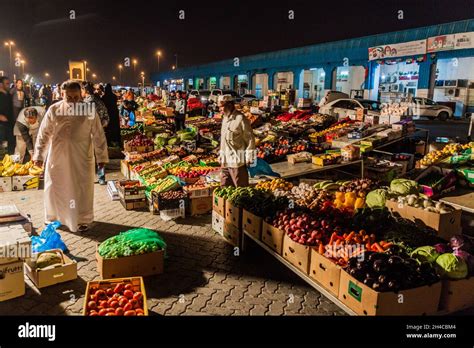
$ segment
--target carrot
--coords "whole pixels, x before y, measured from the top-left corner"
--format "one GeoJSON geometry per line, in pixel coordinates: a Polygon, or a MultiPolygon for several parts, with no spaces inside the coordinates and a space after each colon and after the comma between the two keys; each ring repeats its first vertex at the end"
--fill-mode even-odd
{"type": "Polygon", "coordinates": [[[373,246],[374,246],[376,250],[373,250],[379,252],[384,252],[385,250],[381,247],[379,243],[374,243],[373,246]]]}
{"type": "Polygon", "coordinates": [[[319,248],[318,252],[321,254],[324,254],[325,252],[325,248],[323,244],[321,243],[319,244],[319,248]]]}
{"type": "Polygon", "coordinates": [[[330,238],[329,245],[330,243],[330,245],[334,243],[335,238],[337,237],[337,233],[335,232],[333,232],[330,238]]]}
{"type": "Polygon", "coordinates": [[[362,229],[359,231],[359,234],[364,235],[366,235],[366,231],[362,229]]]}
{"type": "Polygon", "coordinates": [[[335,244],[338,245],[342,244],[341,243],[341,239],[337,239],[335,244]]]}
{"type": "Polygon", "coordinates": [[[358,236],[357,235],[354,239],[354,241],[356,244],[360,244],[362,241],[360,237],[358,236]]]}
{"type": "Polygon", "coordinates": [[[371,251],[371,245],[369,240],[366,244],[366,249],[369,251],[371,251]]]}
{"type": "Polygon", "coordinates": [[[384,247],[385,241],[380,241],[379,243],[382,248],[384,247]]]}
{"type": "Polygon", "coordinates": [[[355,236],[355,232],[353,230],[350,234],[345,237],[345,241],[348,242],[350,242],[353,237],[355,236]]]}
{"type": "Polygon", "coordinates": [[[390,247],[394,244],[390,242],[386,242],[383,246],[384,249],[386,250],[390,248],[390,247]]]}
{"type": "Polygon", "coordinates": [[[343,236],[345,238],[348,236],[347,233],[344,233],[343,236]]]}

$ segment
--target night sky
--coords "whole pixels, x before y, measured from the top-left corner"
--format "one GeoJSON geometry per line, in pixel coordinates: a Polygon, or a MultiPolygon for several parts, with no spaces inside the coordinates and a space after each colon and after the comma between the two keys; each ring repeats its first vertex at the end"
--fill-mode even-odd
{"type": "MultiPolygon", "coordinates": [[[[92,72],[96,73],[100,81],[110,81],[114,74],[118,79],[117,65],[126,57],[135,58],[139,61],[134,75],[132,67],[122,73],[122,79],[135,77],[137,82],[139,72],[144,71],[148,74],[157,69],[156,50],[160,49],[163,53],[160,63],[160,71],[167,70],[175,63],[174,53],[178,53],[178,67],[200,64],[217,60],[269,51],[411,28],[465,19],[474,18],[474,0],[348,1],[276,1],[239,0],[169,1],[145,0],[141,1],[103,0],[0,0],[0,40],[14,39],[16,46],[12,52],[20,52],[27,61],[25,71],[41,79],[46,71],[51,75],[50,83],[65,80],[68,60],[86,59],[92,72]],[[185,20],[178,20],[178,10],[185,10],[185,20]],[[295,11],[295,20],[288,20],[288,13],[290,9],[295,11]],[[69,10],[76,10],[76,20],[69,19],[69,10]],[[397,19],[397,10],[404,10],[404,20],[397,19]]],[[[0,70],[8,68],[8,50],[3,46],[0,55],[0,70]]]]}

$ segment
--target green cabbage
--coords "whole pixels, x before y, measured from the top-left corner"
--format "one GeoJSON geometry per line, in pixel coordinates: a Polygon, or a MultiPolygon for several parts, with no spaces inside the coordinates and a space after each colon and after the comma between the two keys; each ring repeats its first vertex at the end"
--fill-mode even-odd
{"type": "Polygon", "coordinates": [[[402,195],[415,194],[419,192],[418,184],[416,181],[405,179],[394,179],[393,181],[392,179],[390,186],[390,190],[400,195],[402,195]]]}
{"type": "Polygon", "coordinates": [[[387,198],[388,193],[387,190],[383,189],[377,189],[372,191],[371,191],[367,194],[366,199],[366,203],[369,208],[381,208],[385,207],[385,203],[387,198]]]}
{"type": "Polygon", "coordinates": [[[462,259],[458,257],[451,253],[446,253],[439,256],[436,260],[437,267],[441,275],[447,277],[451,279],[463,279],[467,277],[468,273],[468,267],[466,262],[462,259]]]}
{"type": "Polygon", "coordinates": [[[419,247],[412,252],[410,256],[415,259],[416,259],[421,262],[425,262],[434,263],[440,255],[436,250],[436,248],[431,246],[421,246],[423,247],[419,247]]]}

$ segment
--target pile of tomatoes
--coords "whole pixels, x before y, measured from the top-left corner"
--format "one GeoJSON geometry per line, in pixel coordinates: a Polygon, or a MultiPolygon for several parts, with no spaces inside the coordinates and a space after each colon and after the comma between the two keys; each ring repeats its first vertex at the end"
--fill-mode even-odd
{"type": "Polygon", "coordinates": [[[87,307],[86,316],[144,316],[143,294],[139,291],[135,291],[132,284],[119,283],[113,288],[100,289],[98,288],[91,288],[89,291],[89,297],[87,300],[87,307]]]}

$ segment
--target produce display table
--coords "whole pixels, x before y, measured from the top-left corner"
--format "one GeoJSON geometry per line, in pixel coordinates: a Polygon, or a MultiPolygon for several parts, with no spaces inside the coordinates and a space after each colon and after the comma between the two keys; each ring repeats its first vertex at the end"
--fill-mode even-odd
{"type": "MultiPolygon", "coordinates": [[[[271,167],[273,171],[280,174],[282,178],[286,179],[290,178],[299,177],[304,175],[311,174],[322,171],[332,170],[343,167],[356,164],[360,165],[361,171],[361,178],[365,177],[364,176],[364,164],[363,160],[357,160],[349,162],[345,162],[337,164],[325,166],[318,166],[311,163],[300,163],[292,164],[286,161],[272,164],[271,167]]],[[[261,177],[250,178],[250,184],[257,184],[258,182],[266,179],[266,177],[260,178],[261,177]]]]}
{"type": "Polygon", "coordinates": [[[388,146],[401,141],[409,137],[413,136],[417,133],[423,132],[425,134],[424,138],[425,144],[425,153],[427,152],[429,140],[429,130],[420,128],[416,128],[414,132],[409,134],[406,134],[396,139],[394,139],[388,142],[383,143],[375,147],[374,149],[380,149],[388,146]]]}
{"type": "Polygon", "coordinates": [[[293,265],[280,255],[275,252],[261,241],[244,231],[242,233],[242,241],[241,246],[243,252],[245,249],[245,238],[251,239],[263,249],[278,260],[278,261],[291,270],[303,280],[331,301],[345,312],[350,315],[357,315],[356,313],[340,301],[337,297],[332,294],[316,281],[312,279],[306,274],[293,265]]]}
{"type": "Polygon", "coordinates": [[[466,212],[474,214],[474,191],[469,189],[456,189],[456,190],[448,193],[441,198],[440,201],[449,204],[466,212]]]}

